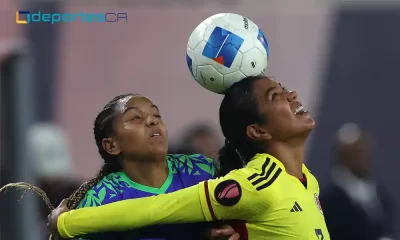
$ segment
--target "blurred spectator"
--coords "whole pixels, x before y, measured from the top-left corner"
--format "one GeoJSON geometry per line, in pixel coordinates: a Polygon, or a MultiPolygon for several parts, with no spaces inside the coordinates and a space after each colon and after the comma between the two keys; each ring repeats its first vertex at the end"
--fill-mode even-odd
{"type": "MultiPolygon", "coordinates": [[[[39,123],[32,126],[29,132],[29,143],[32,150],[33,158],[36,163],[36,173],[38,176],[38,186],[44,190],[48,195],[53,204],[58,204],[63,199],[72,194],[72,192],[78,188],[80,184],[71,180],[74,176],[72,169],[72,162],[69,143],[66,135],[61,127],[52,123],[39,123]]],[[[44,203],[42,203],[42,218],[46,220],[49,211],[44,203]]]]}
{"type": "Polygon", "coordinates": [[[323,208],[327,225],[332,239],[349,240],[387,240],[394,239],[393,218],[394,206],[390,198],[381,186],[374,181],[371,177],[371,155],[372,145],[366,134],[355,123],[347,123],[340,128],[338,132],[338,143],[337,156],[332,174],[332,182],[328,187],[321,192],[321,204],[323,208]]]}
{"type": "Polygon", "coordinates": [[[195,124],[197,125],[192,125],[187,128],[178,149],[179,153],[186,154],[192,154],[199,153],[211,158],[215,159],[215,157],[221,145],[215,130],[210,125],[206,124],[195,124]]]}

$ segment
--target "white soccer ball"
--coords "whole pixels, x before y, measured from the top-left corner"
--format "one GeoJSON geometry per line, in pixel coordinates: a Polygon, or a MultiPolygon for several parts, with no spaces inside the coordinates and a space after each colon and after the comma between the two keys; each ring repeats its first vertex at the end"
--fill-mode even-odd
{"type": "Polygon", "coordinates": [[[234,83],[248,76],[252,76],[265,74],[267,68],[268,62],[269,49],[267,41],[261,29],[253,22],[247,18],[237,14],[229,13],[221,13],[209,17],[197,26],[192,33],[189,38],[187,46],[187,64],[190,71],[195,80],[203,87],[213,92],[222,94],[234,83]]]}

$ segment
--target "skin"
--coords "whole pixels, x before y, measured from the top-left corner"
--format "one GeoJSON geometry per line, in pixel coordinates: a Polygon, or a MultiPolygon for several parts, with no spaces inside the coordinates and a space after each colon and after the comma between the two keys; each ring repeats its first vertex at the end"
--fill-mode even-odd
{"type": "MultiPolygon", "coordinates": [[[[129,96],[120,100],[117,106],[117,112],[113,124],[113,134],[109,137],[103,139],[102,144],[103,148],[110,154],[119,156],[121,166],[123,171],[134,181],[140,184],[157,188],[161,187],[168,176],[168,166],[165,157],[168,152],[168,133],[167,128],[163,121],[158,108],[151,100],[143,96],[129,96]]],[[[220,229],[211,229],[211,238],[222,237],[222,239],[234,240],[238,240],[240,236],[234,230],[230,225],[223,225],[220,229]]],[[[65,200],[60,203],[61,208],[68,209],[65,200]]],[[[57,233],[52,235],[59,239],[57,233]]]]}
{"type": "MultiPolygon", "coordinates": [[[[265,151],[281,160],[285,167],[288,173],[298,178],[303,178],[302,165],[304,161],[304,150],[305,142],[315,125],[314,121],[308,112],[296,114],[296,109],[302,104],[299,102],[297,92],[291,91],[287,91],[282,85],[271,78],[265,78],[254,83],[253,89],[259,111],[266,121],[261,124],[257,123],[247,126],[246,132],[247,136],[258,144],[264,147],[265,151]]],[[[59,215],[69,210],[62,203],[57,209],[53,210],[48,219],[49,223],[49,229],[53,232],[57,233],[57,220],[59,215]]]]}
{"type": "Polygon", "coordinates": [[[123,171],[134,181],[140,184],[158,188],[164,183],[168,175],[168,167],[165,158],[168,151],[168,135],[167,128],[163,121],[157,106],[148,98],[141,96],[130,96],[121,100],[117,107],[118,112],[113,123],[113,127],[114,133],[108,138],[103,139],[103,148],[110,154],[120,156],[120,161],[123,171]],[[153,135],[158,133],[158,137],[153,135]]]}
{"type": "Polygon", "coordinates": [[[287,91],[282,85],[270,78],[266,78],[258,81],[254,84],[254,94],[256,98],[259,111],[266,121],[262,124],[252,124],[247,127],[247,134],[249,138],[259,143],[269,153],[281,160],[285,167],[288,173],[299,178],[303,178],[302,169],[302,165],[304,161],[304,150],[305,142],[315,125],[315,123],[308,112],[301,114],[295,114],[296,109],[302,105],[298,100],[298,94],[294,91],[287,91]]]}

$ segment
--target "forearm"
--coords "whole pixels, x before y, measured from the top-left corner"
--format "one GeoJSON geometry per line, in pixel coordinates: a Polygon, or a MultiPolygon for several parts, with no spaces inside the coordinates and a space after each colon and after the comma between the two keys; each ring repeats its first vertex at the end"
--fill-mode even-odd
{"type": "Polygon", "coordinates": [[[124,231],[151,225],[171,223],[177,223],[200,222],[206,220],[202,210],[201,203],[199,197],[199,188],[198,185],[177,192],[146,198],[127,200],[97,207],[92,207],[75,210],[62,214],[58,220],[58,229],[62,237],[66,238],[70,238],[96,232],[119,231],[124,231]]]}

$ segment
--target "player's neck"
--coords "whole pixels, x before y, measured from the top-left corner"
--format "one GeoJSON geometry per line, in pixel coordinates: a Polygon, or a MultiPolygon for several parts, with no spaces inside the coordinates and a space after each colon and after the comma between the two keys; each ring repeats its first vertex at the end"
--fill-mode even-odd
{"type": "Polygon", "coordinates": [[[133,181],[140,184],[156,188],[160,188],[168,177],[169,171],[167,162],[165,159],[162,161],[122,161],[122,168],[126,175],[133,181]]]}
{"type": "Polygon", "coordinates": [[[283,142],[276,142],[274,143],[270,143],[269,150],[268,152],[282,162],[286,169],[289,174],[294,176],[298,178],[303,178],[302,167],[304,160],[304,144],[300,145],[293,145],[283,142]]]}

